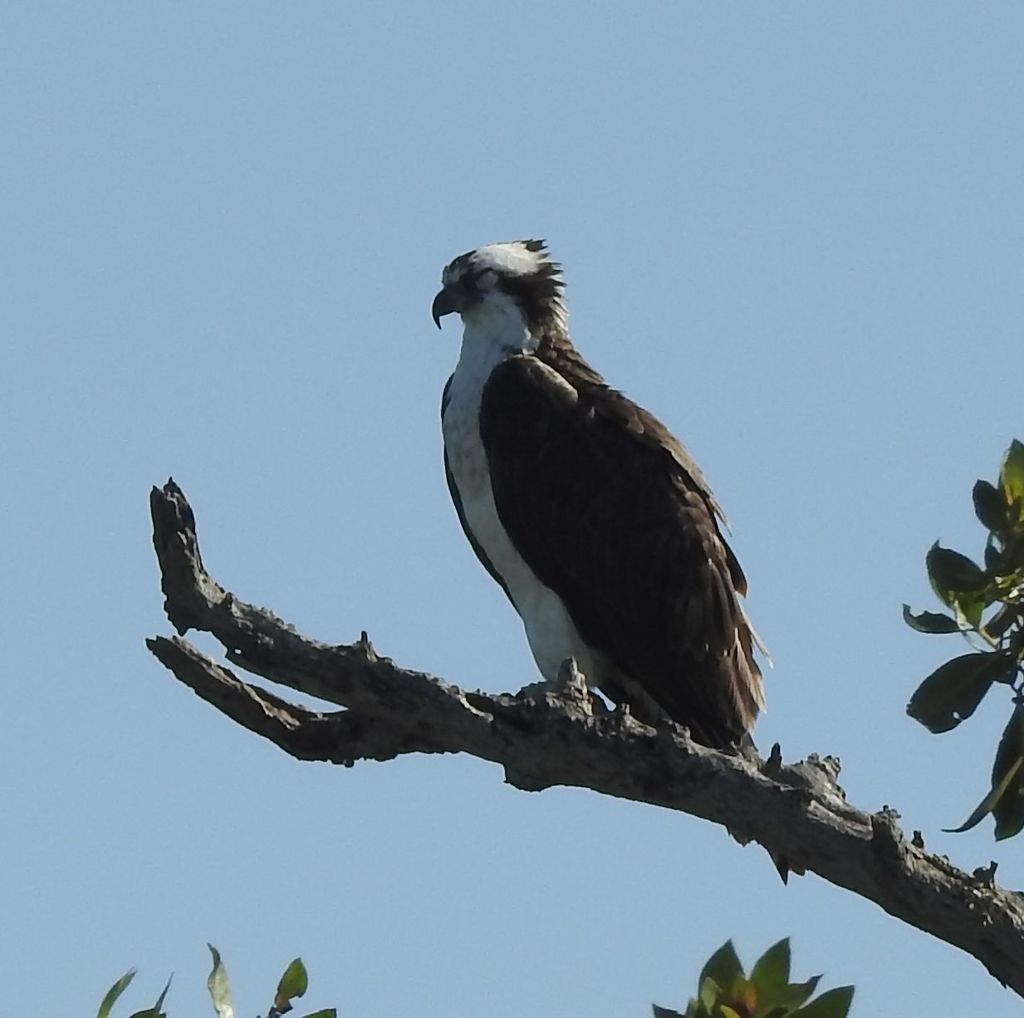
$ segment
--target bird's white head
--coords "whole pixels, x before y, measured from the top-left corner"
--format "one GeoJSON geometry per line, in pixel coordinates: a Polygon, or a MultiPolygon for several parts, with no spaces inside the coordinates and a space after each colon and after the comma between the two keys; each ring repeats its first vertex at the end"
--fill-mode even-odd
{"type": "Polygon", "coordinates": [[[544,240],[524,240],[485,246],[458,256],[445,267],[442,274],[442,288],[435,298],[432,307],[432,316],[439,329],[442,316],[455,312],[461,315],[467,326],[484,324],[486,320],[518,320],[534,337],[551,328],[565,330],[565,312],[562,296],[563,283],[559,264],[550,260],[544,240]]]}

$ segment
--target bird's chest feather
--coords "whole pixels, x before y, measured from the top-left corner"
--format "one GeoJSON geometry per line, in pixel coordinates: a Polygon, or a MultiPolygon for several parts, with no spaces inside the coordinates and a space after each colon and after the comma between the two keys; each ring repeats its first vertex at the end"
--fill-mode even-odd
{"type": "Polygon", "coordinates": [[[535,599],[538,581],[511,541],[496,509],[487,454],[480,436],[480,410],[482,393],[491,372],[511,351],[476,344],[468,346],[464,343],[462,354],[449,386],[442,421],[442,429],[449,470],[459,495],[464,523],[492,565],[502,577],[509,593],[521,614],[528,603],[535,599]]]}
{"type": "Polygon", "coordinates": [[[492,371],[508,357],[527,346],[522,334],[510,328],[505,336],[500,330],[472,331],[467,327],[458,363],[449,385],[442,421],[443,436],[450,469],[455,479],[465,506],[479,499],[490,500],[493,509],[487,458],[480,436],[480,406],[485,385],[492,371]]]}
{"type": "Polygon", "coordinates": [[[452,381],[442,423],[443,437],[449,468],[459,493],[466,522],[489,555],[504,558],[506,540],[502,542],[505,532],[499,521],[492,493],[487,456],[480,435],[479,418],[482,384],[478,379],[460,378],[457,372],[452,381]]]}
{"type": "Polygon", "coordinates": [[[480,399],[481,392],[478,386],[475,391],[457,385],[457,379],[453,379],[447,406],[443,418],[443,436],[450,469],[456,481],[463,500],[481,495],[490,485],[486,454],[480,436],[479,421],[480,399]]]}
{"type": "Polygon", "coordinates": [[[488,458],[480,434],[480,406],[485,385],[492,370],[508,356],[528,351],[521,342],[515,347],[464,342],[460,360],[450,382],[442,416],[442,430],[448,466],[459,496],[464,524],[502,581],[524,624],[529,643],[541,674],[553,682],[563,661],[571,656],[592,680],[597,680],[601,670],[600,663],[579,635],[560,596],[543,584],[516,549],[499,517],[493,494],[488,458]]]}

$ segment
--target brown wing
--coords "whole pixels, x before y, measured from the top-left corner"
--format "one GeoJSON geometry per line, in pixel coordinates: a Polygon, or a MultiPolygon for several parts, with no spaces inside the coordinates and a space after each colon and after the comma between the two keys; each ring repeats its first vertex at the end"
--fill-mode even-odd
{"type": "Polygon", "coordinates": [[[737,598],[746,587],[741,571],[718,528],[710,494],[681,447],[651,415],[605,385],[581,384],[579,391],[558,372],[533,356],[515,356],[496,368],[485,386],[479,418],[498,515],[516,546],[537,577],[561,597],[583,639],[600,650],[670,716],[712,746],[736,741],[751,728],[761,702],[760,674],[752,656],[752,635],[737,598]]]}

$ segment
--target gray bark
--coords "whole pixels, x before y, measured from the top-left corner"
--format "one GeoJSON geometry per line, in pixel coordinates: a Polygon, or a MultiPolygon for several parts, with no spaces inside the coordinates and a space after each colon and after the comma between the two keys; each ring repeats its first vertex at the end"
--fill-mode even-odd
{"type": "Polygon", "coordinates": [[[166,615],[180,636],[150,638],[148,648],[178,679],[234,721],[298,758],[351,765],[363,759],[386,760],[407,753],[466,753],[501,765],[508,783],[529,791],[563,784],[680,811],[723,825],[737,840],[765,846],[782,874],[810,872],[875,902],[888,913],[976,957],[996,979],[1024,997],[1024,895],[995,886],[993,867],[967,873],[925,849],[918,834],[908,841],[891,809],[869,814],[848,804],[837,782],[838,762],[827,756],[786,766],[776,746],[767,761],[751,753],[718,752],[695,743],[684,729],[669,722],[654,728],[640,723],[623,710],[610,711],[592,696],[568,662],[557,690],[533,685],[514,695],[469,692],[425,673],[403,668],[376,653],[365,634],[353,645],[329,645],[306,638],[268,611],[240,601],[206,574],[199,552],[193,513],[182,491],[171,481],[151,494],[154,542],[162,576],[166,615]],[[343,708],[319,713],[290,703],[259,686],[243,680],[181,638],[190,629],[209,632],[224,646],[227,660],[250,673],[343,708]]]}

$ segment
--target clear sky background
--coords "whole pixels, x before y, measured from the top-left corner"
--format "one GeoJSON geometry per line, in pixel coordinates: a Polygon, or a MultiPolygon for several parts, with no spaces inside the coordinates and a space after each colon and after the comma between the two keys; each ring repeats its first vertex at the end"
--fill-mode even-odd
{"type": "Polygon", "coordinates": [[[206,941],[225,953],[240,1015],[266,1009],[276,974],[298,953],[312,970],[311,1006],[337,1005],[346,1018],[557,1015],[621,1018],[684,1002],[707,955],[730,935],[745,959],[790,933],[796,973],[859,986],[854,1015],[1003,1013],[1020,1005],[971,959],[811,876],[782,887],[765,853],[695,819],[570,789],[528,794],[503,786],[500,768],[470,759],[413,757],[348,770],[295,761],[233,726],[175,682],[144,650],[144,637],[166,632],[146,510],[149,487],[173,474],[195,506],[206,563],[221,583],[326,641],[350,641],[366,628],[381,654],[474,688],[513,690],[536,678],[519,623],[462,538],[441,476],[438,403],[460,341],[454,319],[438,334],[428,316],[443,264],[469,247],[542,235],[565,266],[573,338],[605,377],[659,415],[689,445],[727,510],[751,586],[750,613],[776,658],[758,743],[841,755],[849,798],[869,810],[890,804],[937,849],[969,869],[998,858],[1003,885],[1024,888],[1023,840],[993,845],[990,821],[968,836],[942,835],[980,800],[1008,705],[993,702],[958,732],[934,738],[903,714],[911,689],[957,645],[905,629],[899,606],[933,607],[922,558],[933,539],[979,552],[969,490],[1024,430],[1024,126],[1024,8],[1014,3],[674,3],[92,4],[6,3],[0,16],[0,413],[3,735],[0,745],[0,1010],[4,1018],[87,1015],[121,971],[141,968],[129,1006],[147,1006],[173,969],[172,1015],[205,1014],[206,941]]]}

